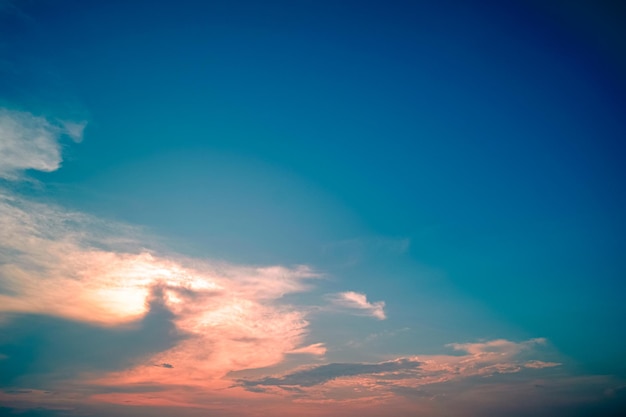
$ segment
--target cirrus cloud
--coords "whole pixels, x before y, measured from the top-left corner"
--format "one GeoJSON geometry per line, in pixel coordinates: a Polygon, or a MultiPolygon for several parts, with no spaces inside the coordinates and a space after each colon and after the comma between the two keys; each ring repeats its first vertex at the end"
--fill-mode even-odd
{"type": "Polygon", "coordinates": [[[345,309],[356,310],[357,314],[360,314],[373,317],[382,320],[386,319],[386,315],[384,309],[385,305],[385,301],[372,302],[368,302],[366,294],[350,291],[327,295],[333,305],[345,309]]]}

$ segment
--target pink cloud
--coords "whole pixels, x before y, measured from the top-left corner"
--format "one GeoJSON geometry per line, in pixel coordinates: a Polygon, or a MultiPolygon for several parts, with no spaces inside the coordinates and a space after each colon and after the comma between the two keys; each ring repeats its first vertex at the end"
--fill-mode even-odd
{"type": "Polygon", "coordinates": [[[561,365],[560,363],[554,362],[547,362],[536,360],[532,360],[525,363],[524,362],[524,367],[528,368],[539,369],[554,367],[561,365]]]}
{"type": "Polygon", "coordinates": [[[320,356],[325,354],[327,350],[324,343],[317,343],[291,350],[287,353],[296,354],[308,354],[313,355],[320,356]]]}
{"type": "Polygon", "coordinates": [[[100,221],[80,213],[69,212],[53,206],[33,203],[5,195],[0,197],[0,248],[15,255],[2,260],[0,267],[1,285],[7,290],[0,294],[0,312],[33,313],[48,315],[105,326],[131,325],[148,313],[151,296],[172,314],[177,331],[186,336],[173,347],[145,359],[126,371],[88,378],[102,384],[136,383],[147,381],[158,381],[164,384],[175,384],[223,386],[228,384],[216,382],[229,372],[243,369],[264,367],[278,364],[289,353],[323,354],[325,347],[319,343],[303,347],[308,325],[306,309],[281,302],[283,295],[310,290],[309,281],[319,275],[306,266],[248,266],[188,258],[176,255],[162,256],[155,251],[142,249],[140,241],[133,237],[142,235],[123,225],[102,225],[100,221]],[[104,230],[104,226],[113,229],[121,235],[114,238],[104,230]],[[171,369],[155,368],[155,364],[172,364],[171,369]]]}

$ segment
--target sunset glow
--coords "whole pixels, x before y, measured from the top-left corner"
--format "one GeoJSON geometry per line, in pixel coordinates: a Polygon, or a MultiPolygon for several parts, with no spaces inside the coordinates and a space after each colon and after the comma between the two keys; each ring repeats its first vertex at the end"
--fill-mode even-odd
{"type": "Polygon", "coordinates": [[[625,333],[626,201],[623,140],[626,136],[626,11],[612,2],[390,1],[88,1],[0,0],[0,416],[43,417],[322,417],[623,416],[626,411],[625,333]]]}

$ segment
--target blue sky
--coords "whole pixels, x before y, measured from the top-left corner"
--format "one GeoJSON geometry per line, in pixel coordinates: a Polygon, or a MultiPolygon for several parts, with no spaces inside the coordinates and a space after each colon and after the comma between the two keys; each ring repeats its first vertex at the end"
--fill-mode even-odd
{"type": "Polygon", "coordinates": [[[374,417],[395,406],[397,415],[469,415],[474,413],[586,413],[616,411],[624,404],[626,338],[623,333],[626,260],[624,170],[626,39],[621,23],[625,9],[610,2],[432,2],[157,1],[60,2],[0,0],[0,188],[3,231],[0,235],[0,401],[7,413],[30,412],[45,415],[139,415],[162,412],[250,415],[254,407],[277,415],[303,412],[361,414],[359,400],[374,417]],[[502,401],[485,401],[497,391],[502,401]]]}

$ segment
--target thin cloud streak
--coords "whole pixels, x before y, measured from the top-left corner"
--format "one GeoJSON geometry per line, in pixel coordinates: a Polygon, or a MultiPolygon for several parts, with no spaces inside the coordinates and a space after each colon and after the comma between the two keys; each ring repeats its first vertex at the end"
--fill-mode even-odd
{"type": "Polygon", "coordinates": [[[306,346],[302,347],[292,350],[286,353],[295,354],[307,354],[317,356],[322,356],[326,353],[327,349],[324,343],[316,343],[306,346]]]}
{"type": "MultiPolygon", "coordinates": [[[[102,379],[82,379],[73,383],[82,386],[80,398],[76,397],[72,385],[51,396],[33,392],[33,396],[55,404],[115,404],[140,407],[178,407],[182,416],[199,409],[213,412],[217,415],[254,415],[250,407],[261,413],[284,416],[302,412],[314,416],[327,415],[338,407],[349,415],[363,412],[367,415],[377,416],[396,411],[430,410],[444,403],[455,410],[451,415],[468,416],[485,407],[506,407],[508,401],[513,400],[516,392],[524,392],[525,399],[532,398],[548,403],[558,403],[563,398],[551,399],[550,392],[555,392],[567,399],[568,393],[591,387],[611,386],[614,382],[607,378],[583,379],[571,379],[566,374],[524,366],[538,361],[524,359],[526,353],[536,357],[541,353],[533,349],[543,343],[532,340],[518,342],[506,341],[507,349],[492,351],[492,345],[504,345],[502,340],[463,344],[468,348],[463,355],[427,355],[406,357],[375,363],[333,363],[310,367],[303,367],[280,375],[249,379],[224,380],[195,385],[180,377],[169,378],[177,369],[173,363],[157,362],[150,364],[155,373],[149,377],[144,372],[141,379],[123,379],[128,373],[109,374],[110,379],[108,384],[102,379]],[[493,401],[493,393],[506,397],[507,401],[493,401]],[[471,402],[464,395],[468,392],[473,393],[471,402]],[[541,383],[542,390],[532,388],[541,383]]],[[[12,402],[32,394],[0,393],[0,397],[12,402]]],[[[586,401],[597,401],[593,396],[586,401]]]]}
{"type": "Polygon", "coordinates": [[[382,320],[386,319],[386,315],[384,310],[385,302],[381,301],[371,303],[367,300],[367,296],[364,294],[350,291],[334,294],[330,294],[328,297],[332,304],[343,309],[356,310],[360,314],[370,316],[382,320]]]}
{"type": "Polygon", "coordinates": [[[344,377],[351,377],[366,374],[372,375],[390,373],[419,367],[420,362],[416,360],[403,358],[401,359],[374,364],[352,363],[332,363],[294,372],[280,377],[268,377],[257,380],[241,380],[237,381],[244,387],[247,388],[259,386],[290,386],[309,387],[322,384],[332,380],[344,377]]]}

